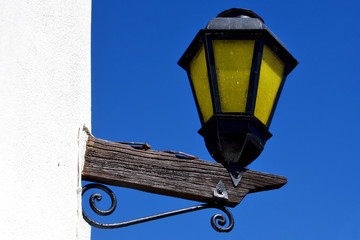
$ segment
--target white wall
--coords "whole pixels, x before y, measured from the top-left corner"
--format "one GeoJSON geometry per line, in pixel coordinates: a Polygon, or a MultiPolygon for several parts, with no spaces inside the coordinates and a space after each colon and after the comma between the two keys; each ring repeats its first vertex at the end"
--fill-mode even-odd
{"type": "Polygon", "coordinates": [[[65,240],[80,239],[89,239],[90,229],[82,221],[78,187],[79,181],[78,166],[79,154],[78,135],[79,127],[85,124],[90,128],[90,40],[91,0],[1,0],[0,5],[0,191],[0,240],[57,239],[65,240]]]}

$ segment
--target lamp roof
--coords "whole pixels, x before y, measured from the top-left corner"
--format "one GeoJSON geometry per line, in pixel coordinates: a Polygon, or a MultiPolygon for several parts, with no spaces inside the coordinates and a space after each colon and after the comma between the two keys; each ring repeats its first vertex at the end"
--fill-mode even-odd
{"type": "Polygon", "coordinates": [[[196,53],[198,49],[202,44],[204,34],[210,33],[211,34],[220,34],[224,33],[235,34],[233,33],[256,34],[261,33],[271,44],[274,48],[275,51],[283,55],[289,65],[288,74],[292,71],[298,63],[296,59],[291,55],[289,51],[280,39],[264,24],[264,20],[255,13],[249,10],[236,8],[234,8],[221,12],[217,17],[210,20],[204,29],[200,30],[199,32],[183,55],[179,61],[178,64],[186,70],[187,70],[189,62],[196,53]]]}
{"type": "Polygon", "coordinates": [[[282,41],[264,24],[264,20],[259,16],[255,13],[250,10],[235,8],[231,8],[233,9],[226,10],[222,12],[215,18],[210,20],[204,29],[215,30],[261,30],[259,29],[265,30],[270,33],[271,36],[274,37],[279,44],[288,51],[288,50],[282,41]]]}

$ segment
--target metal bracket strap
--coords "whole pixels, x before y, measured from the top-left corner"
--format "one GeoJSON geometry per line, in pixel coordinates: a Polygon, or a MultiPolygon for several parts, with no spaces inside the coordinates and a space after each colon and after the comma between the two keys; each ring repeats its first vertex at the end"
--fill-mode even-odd
{"type": "MultiPolygon", "coordinates": [[[[234,219],[230,211],[222,205],[220,203],[227,200],[227,193],[224,185],[221,180],[216,187],[214,191],[214,203],[209,203],[186,208],[159,214],[118,223],[113,223],[109,224],[103,223],[99,223],[93,220],[87,215],[83,208],[83,216],[86,222],[87,222],[92,226],[103,229],[109,229],[120,228],[129,226],[150,221],[163,218],[196,211],[204,209],[215,208],[220,210],[224,212],[227,216],[229,220],[229,225],[225,227],[227,221],[225,217],[221,214],[216,214],[212,216],[211,220],[211,224],[214,229],[219,232],[229,232],[233,229],[234,223],[234,219]]],[[[83,187],[82,196],[86,192],[91,189],[98,189],[102,190],[108,194],[111,199],[111,207],[107,210],[101,210],[96,206],[95,202],[102,200],[102,195],[98,193],[94,193],[90,196],[89,201],[90,206],[93,211],[97,214],[101,216],[107,216],[111,214],[115,211],[117,204],[117,200],[115,194],[107,187],[103,185],[94,183],[87,185],[83,187]]]]}
{"type": "Polygon", "coordinates": [[[214,190],[214,201],[220,204],[228,201],[228,194],[226,189],[224,183],[220,180],[217,185],[215,189],[214,190]]]}

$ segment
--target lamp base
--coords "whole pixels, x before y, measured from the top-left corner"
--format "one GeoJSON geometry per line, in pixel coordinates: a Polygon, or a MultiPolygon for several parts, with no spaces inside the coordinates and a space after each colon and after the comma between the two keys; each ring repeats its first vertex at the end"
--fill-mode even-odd
{"type": "Polygon", "coordinates": [[[203,136],[208,150],[212,157],[218,162],[222,164],[226,167],[233,179],[234,174],[232,174],[230,169],[235,167],[240,169],[244,168],[257,158],[262,151],[266,142],[272,135],[268,130],[268,128],[252,115],[248,114],[229,113],[227,114],[215,114],[207,121],[199,131],[199,134],[203,136]]]}

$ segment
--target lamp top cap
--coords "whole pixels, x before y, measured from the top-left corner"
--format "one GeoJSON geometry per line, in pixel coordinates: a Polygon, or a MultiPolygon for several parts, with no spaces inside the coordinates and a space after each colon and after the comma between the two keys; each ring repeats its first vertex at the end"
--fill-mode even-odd
{"type": "Polygon", "coordinates": [[[236,8],[232,8],[227,10],[226,10],[217,15],[217,18],[256,18],[260,20],[260,21],[264,23],[264,20],[258,15],[252,11],[247,9],[236,8]]]}
{"type": "Polygon", "coordinates": [[[255,13],[249,10],[237,8],[234,8],[221,12],[217,17],[210,20],[204,29],[215,30],[257,30],[261,29],[270,30],[264,25],[264,20],[255,13]]]}

